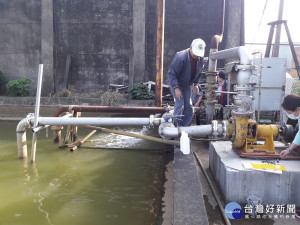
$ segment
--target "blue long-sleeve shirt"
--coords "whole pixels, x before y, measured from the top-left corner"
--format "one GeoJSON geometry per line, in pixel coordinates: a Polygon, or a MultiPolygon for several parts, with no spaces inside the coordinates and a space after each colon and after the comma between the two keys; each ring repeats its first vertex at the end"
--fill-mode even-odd
{"type": "MultiPolygon", "coordinates": [[[[299,129],[293,141],[294,144],[298,146],[300,146],[300,129],[299,129]]],[[[298,123],[300,127],[300,118],[298,118],[298,123]]]]}
{"type": "Polygon", "coordinates": [[[171,87],[178,86],[184,88],[189,87],[191,83],[193,83],[198,84],[200,79],[203,65],[203,58],[201,57],[200,56],[197,62],[195,79],[191,80],[191,64],[189,56],[189,49],[186,49],[176,53],[173,60],[171,65],[168,71],[168,76],[169,84],[171,87]]]}

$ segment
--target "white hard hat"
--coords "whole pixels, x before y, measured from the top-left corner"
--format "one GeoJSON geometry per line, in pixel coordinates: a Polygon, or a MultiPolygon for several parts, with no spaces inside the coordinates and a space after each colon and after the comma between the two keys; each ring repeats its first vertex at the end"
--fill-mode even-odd
{"type": "Polygon", "coordinates": [[[205,48],[206,44],[205,43],[202,39],[198,38],[199,39],[194,39],[191,44],[192,51],[194,55],[201,57],[203,57],[205,52],[205,48]]]}

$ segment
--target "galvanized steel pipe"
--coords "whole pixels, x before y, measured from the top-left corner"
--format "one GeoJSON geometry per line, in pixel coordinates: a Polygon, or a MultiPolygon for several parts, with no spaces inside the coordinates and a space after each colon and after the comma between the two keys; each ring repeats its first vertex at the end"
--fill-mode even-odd
{"type": "Polygon", "coordinates": [[[241,46],[237,47],[224,50],[218,51],[219,52],[214,52],[210,55],[210,59],[213,60],[225,59],[232,58],[239,58],[240,60],[240,64],[247,65],[253,64],[252,63],[252,56],[248,49],[244,46],[241,46]]]}
{"type": "MultiPolygon", "coordinates": [[[[186,127],[164,127],[163,130],[163,135],[167,136],[165,137],[175,138],[180,136],[183,131],[185,131],[188,135],[190,137],[203,137],[208,136],[213,134],[213,125],[211,124],[207,125],[194,126],[186,127]]],[[[223,128],[221,124],[218,124],[216,131],[218,134],[219,135],[223,135],[223,128]]]]}
{"type": "Polygon", "coordinates": [[[80,126],[85,125],[106,126],[134,126],[155,125],[159,125],[161,120],[160,118],[156,118],[152,117],[148,118],[89,118],[85,117],[79,118],[72,118],[52,117],[39,117],[39,125],[65,125],[80,126]]]}
{"type": "MultiPolygon", "coordinates": [[[[39,64],[39,69],[37,85],[36,102],[35,108],[35,112],[34,123],[33,128],[37,128],[39,114],[40,106],[40,101],[42,84],[43,72],[43,64],[39,64]]],[[[37,133],[35,132],[33,132],[32,143],[31,160],[31,162],[33,162],[35,161],[36,149],[37,137],[37,133]]]]}

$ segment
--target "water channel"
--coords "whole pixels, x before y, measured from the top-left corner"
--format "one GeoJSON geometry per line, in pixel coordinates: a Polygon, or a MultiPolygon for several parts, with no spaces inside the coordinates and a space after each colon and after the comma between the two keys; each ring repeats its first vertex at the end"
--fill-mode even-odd
{"type": "MultiPolygon", "coordinates": [[[[96,133],[84,146],[111,148],[140,149],[143,150],[111,150],[78,148],[75,152],[71,152],[67,149],[59,149],[57,145],[53,143],[52,134],[49,128],[49,137],[46,137],[46,130],[39,132],[38,136],[36,160],[35,164],[18,159],[17,153],[16,132],[15,132],[18,121],[0,121],[0,175],[1,179],[0,186],[0,224],[11,225],[27,225],[37,224],[64,225],[68,224],[77,225],[100,225],[125,224],[136,225],[158,224],[160,219],[164,179],[164,171],[168,153],[160,151],[171,147],[165,145],[119,135],[96,133]]],[[[140,127],[138,128],[127,128],[126,131],[152,135],[157,129],[140,127]]],[[[31,145],[31,131],[27,130],[28,155],[30,159],[31,145]]],[[[79,138],[84,137],[89,131],[79,131],[79,138]]]]}

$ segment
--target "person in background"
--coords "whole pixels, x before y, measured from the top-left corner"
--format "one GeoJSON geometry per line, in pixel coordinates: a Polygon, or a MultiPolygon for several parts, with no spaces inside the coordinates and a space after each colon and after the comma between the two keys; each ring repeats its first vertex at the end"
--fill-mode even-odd
{"type": "Polygon", "coordinates": [[[199,83],[198,85],[198,89],[199,91],[197,95],[193,90],[192,95],[192,105],[196,107],[199,107],[201,105],[201,101],[203,97],[203,92],[201,87],[199,83]]]}
{"type": "MultiPolygon", "coordinates": [[[[203,92],[200,84],[198,84],[199,93],[197,95],[193,90],[192,95],[192,99],[191,97],[192,103],[192,105],[195,107],[200,107],[202,98],[203,98],[203,92]]],[[[200,125],[200,114],[196,113],[195,112],[196,125],[200,125]]]]}
{"type": "MultiPolygon", "coordinates": [[[[283,100],[282,104],[281,105],[287,114],[289,118],[294,120],[298,120],[298,124],[300,124],[300,96],[292,94],[291,95],[287,95],[283,100]]],[[[284,150],[280,153],[280,157],[282,158],[286,158],[290,153],[300,145],[300,129],[299,129],[291,145],[285,150],[284,150]]]]}
{"type": "MultiPolygon", "coordinates": [[[[219,71],[219,75],[218,73],[217,77],[218,91],[227,91],[228,89],[227,83],[226,81],[226,77],[224,71],[219,71]]],[[[217,96],[218,104],[221,104],[223,106],[227,105],[227,94],[225,93],[217,93],[217,96]]]]}
{"type": "Polygon", "coordinates": [[[191,124],[193,115],[192,107],[190,102],[191,96],[191,88],[197,95],[199,92],[198,85],[200,78],[203,66],[204,60],[205,47],[205,43],[202,39],[198,38],[193,40],[191,44],[190,48],[181,51],[176,53],[170,67],[168,71],[168,79],[171,91],[172,94],[175,100],[174,111],[174,116],[178,116],[182,115],[182,117],[174,118],[174,126],[188,126],[191,124]]]}

